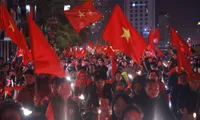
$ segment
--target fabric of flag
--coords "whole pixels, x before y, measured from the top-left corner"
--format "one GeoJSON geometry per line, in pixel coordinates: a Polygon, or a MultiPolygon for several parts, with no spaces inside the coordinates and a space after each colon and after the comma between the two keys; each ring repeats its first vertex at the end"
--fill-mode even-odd
{"type": "Polygon", "coordinates": [[[143,54],[143,53],[147,46],[147,44],[145,40],[143,38],[136,30],[131,24],[125,16],[121,9],[117,4],[114,8],[110,18],[106,26],[102,36],[104,40],[105,40],[111,44],[114,49],[118,49],[125,53],[127,55],[133,58],[133,59],[137,59],[136,60],[139,65],[141,62],[141,57],[143,54]]]}
{"type": "MultiPolygon", "coordinates": [[[[11,39],[17,46],[19,48],[23,50],[24,50],[24,57],[28,59],[28,51],[29,51],[25,38],[23,34],[21,34],[16,25],[15,25],[13,20],[4,4],[5,3],[1,3],[0,11],[1,17],[0,19],[1,23],[0,27],[2,27],[2,29],[6,32],[7,36],[11,38],[11,39]]],[[[28,62],[24,63],[24,64],[28,64],[26,63],[28,62]]]]}
{"type": "Polygon", "coordinates": [[[86,52],[86,47],[84,47],[84,48],[76,53],[76,57],[79,58],[84,57],[82,56],[86,56],[87,50],[86,52]]]}
{"type": "Polygon", "coordinates": [[[33,58],[34,69],[36,73],[41,74],[48,74],[55,75],[59,77],[64,77],[66,76],[63,68],[60,61],[48,42],[45,37],[42,33],[39,28],[34,21],[33,21],[31,16],[29,14],[28,17],[29,31],[31,42],[31,50],[33,58]]]}
{"type": "Polygon", "coordinates": [[[170,29],[171,31],[171,38],[172,36],[171,40],[172,46],[176,47],[177,48],[181,49],[181,51],[191,56],[192,54],[192,53],[188,44],[178,35],[174,29],[174,28],[171,27],[170,29]]]}
{"type": "Polygon", "coordinates": [[[92,0],[88,0],[88,1],[84,3],[69,10],[64,11],[64,13],[67,18],[71,24],[74,29],[77,33],[84,28],[90,24],[94,22],[99,20],[102,16],[102,15],[99,11],[98,12],[95,8],[93,4],[92,0]]]}
{"type": "Polygon", "coordinates": [[[46,116],[48,120],[54,120],[54,115],[52,106],[52,102],[50,101],[47,107],[46,113],[45,116],[46,116]]]}
{"type": "Polygon", "coordinates": [[[187,60],[184,53],[190,52],[188,51],[189,49],[189,47],[185,45],[183,45],[184,43],[180,36],[177,34],[175,30],[171,27],[170,30],[171,28],[171,38],[172,46],[176,47],[177,51],[177,55],[178,67],[179,72],[185,70],[189,75],[193,74],[193,71],[190,64],[190,60],[187,60]]]}
{"type": "Polygon", "coordinates": [[[88,42],[88,46],[93,49],[94,47],[93,43],[89,40],[88,42]]]}

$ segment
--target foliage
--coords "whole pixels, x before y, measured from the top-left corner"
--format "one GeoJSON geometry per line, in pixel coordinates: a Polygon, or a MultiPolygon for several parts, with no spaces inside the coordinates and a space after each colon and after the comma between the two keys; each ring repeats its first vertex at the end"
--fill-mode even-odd
{"type": "Polygon", "coordinates": [[[72,46],[79,45],[83,44],[85,42],[84,40],[86,36],[87,32],[84,30],[78,34],[74,31],[70,24],[64,24],[60,22],[59,24],[58,22],[56,33],[56,44],[59,49],[62,49],[67,48],[68,45],[72,46]]]}

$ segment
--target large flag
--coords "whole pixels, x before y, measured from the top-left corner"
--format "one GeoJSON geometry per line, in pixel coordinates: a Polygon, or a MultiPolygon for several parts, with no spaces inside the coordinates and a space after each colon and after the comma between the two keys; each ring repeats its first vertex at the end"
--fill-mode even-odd
{"type": "Polygon", "coordinates": [[[127,19],[121,9],[118,5],[116,5],[111,15],[110,20],[109,20],[102,36],[104,40],[108,41],[112,46],[114,49],[118,49],[125,53],[127,55],[133,58],[133,59],[137,59],[136,60],[139,65],[141,63],[141,59],[140,59],[143,54],[144,50],[145,50],[147,45],[145,40],[143,38],[136,30],[127,19]]]}
{"type": "MultiPolygon", "coordinates": [[[[0,27],[4,30],[5,30],[6,33],[11,39],[18,47],[19,48],[22,50],[24,50],[24,58],[28,59],[28,55],[29,51],[24,35],[20,33],[20,32],[17,28],[17,27],[14,22],[7,9],[3,3],[1,3],[0,11],[1,17],[0,15],[1,19],[0,17],[1,21],[1,23],[0,27]]],[[[25,65],[27,62],[26,60],[25,65]]]]}
{"type": "Polygon", "coordinates": [[[153,53],[155,56],[157,51],[157,55],[160,56],[164,56],[164,55],[160,49],[158,47],[156,50],[155,46],[158,45],[158,44],[160,40],[160,36],[158,28],[157,27],[154,33],[151,27],[150,32],[148,38],[148,48],[147,49],[153,53]]]}
{"type": "Polygon", "coordinates": [[[64,77],[65,75],[64,69],[63,68],[56,54],[42,33],[39,28],[32,19],[32,18],[29,14],[28,17],[29,31],[31,42],[31,48],[33,59],[34,69],[36,73],[41,74],[45,73],[46,74],[50,74],[55,75],[59,77],[64,77]]]}
{"type": "Polygon", "coordinates": [[[88,25],[98,20],[102,17],[102,15],[99,11],[98,12],[95,8],[93,4],[92,0],[88,0],[88,1],[84,3],[81,5],[75,7],[69,10],[64,11],[64,13],[67,18],[73,27],[74,29],[77,33],[88,25]]]}
{"type": "Polygon", "coordinates": [[[194,72],[193,71],[190,64],[190,60],[187,60],[184,53],[188,53],[187,52],[191,54],[189,50],[189,47],[188,46],[184,44],[184,42],[181,38],[172,27],[171,29],[171,38],[172,46],[176,47],[177,51],[177,57],[178,65],[178,69],[179,71],[184,70],[190,75],[194,72]]]}
{"type": "Polygon", "coordinates": [[[192,54],[192,53],[188,44],[178,35],[174,29],[174,28],[171,27],[170,30],[171,30],[171,34],[172,40],[171,38],[172,46],[173,46],[177,48],[180,48],[182,52],[183,52],[191,56],[192,54]]]}

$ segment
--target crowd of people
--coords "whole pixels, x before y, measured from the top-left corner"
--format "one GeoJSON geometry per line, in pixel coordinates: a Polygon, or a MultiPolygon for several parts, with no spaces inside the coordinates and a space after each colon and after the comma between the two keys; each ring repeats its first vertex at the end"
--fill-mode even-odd
{"type": "Polygon", "coordinates": [[[177,63],[175,54],[168,56],[167,60],[160,57],[147,56],[143,58],[141,67],[139,66],[129,58],[122,54],[115,55],[114,59],[116,63],[116,70],[113,69],[112,57],[101,54],[88,55],[81,58],[77,58],[73,56],[66,57],[63,53],[60,57],[67,76],[63,78],[59,78],[53,75],[43,74],[38,74],[34,73],[33,64],[29,63],[28,65],[24,66],[21,62],[20,58],[15,58],[10,62],[4,62],[2,57],[0,63],[0,120],[199,120],[199,95],[200,97],[199,88],[200,83],[198,77],[189,77],[186,71],[178,72],[176,71],[177,63]]]}

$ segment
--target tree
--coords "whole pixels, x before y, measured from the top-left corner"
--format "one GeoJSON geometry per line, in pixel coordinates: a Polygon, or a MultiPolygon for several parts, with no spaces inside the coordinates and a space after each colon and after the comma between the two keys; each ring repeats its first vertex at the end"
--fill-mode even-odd
{"type": "Polygon", "coordinates": [[[78,34],[76,33],[75,32],[71,26],[70,24],[64,24],[60,22],[59,22],[57,26],[56,35],[56,44],[57,48],[61,49],[62,51],[64,48],[68,48],[67,47],[70,43],[70,46],[80,45],[84,44],[86,39],[85,39],[87,35],[87,29],[85,29],[78,34]]]}

